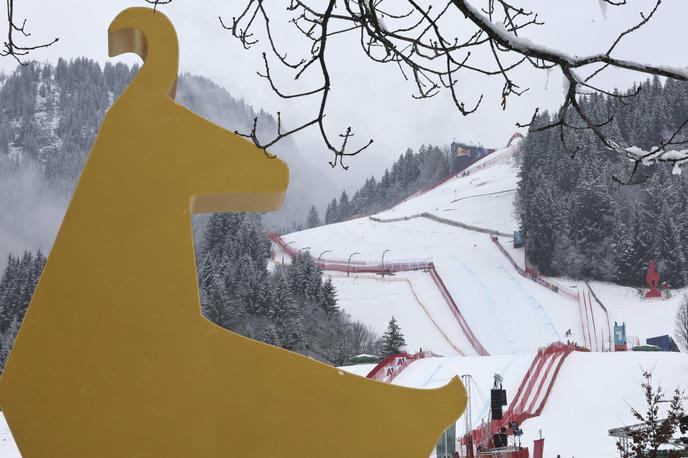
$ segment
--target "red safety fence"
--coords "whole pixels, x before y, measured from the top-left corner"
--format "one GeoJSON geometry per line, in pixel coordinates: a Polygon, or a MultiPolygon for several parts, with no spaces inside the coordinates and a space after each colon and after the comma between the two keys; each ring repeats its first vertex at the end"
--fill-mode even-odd
{"type": "Polygon", "coordinates": [[[402,371],[415,361],[426,358],[440,356],[428,351],[422,351],[412,355],[406,353],[402,353],[389,356],[375,366],[366,377],[372,379],[386,383],[391,383],[393,379],[397,377],[402,371]]]}
{"type": "Polygon", "coordinates": [[[494,434],[500,431],[501,427],[508,427],[509,423],[514,421],[520,424],[527,419],[539,416],[544,408],[563,364],[568,355],[574,351],[589,351],[572,343],[556,342],[545,348],[541,348],[536,355],[520,384],[502,419],[485,423],[464,436],[462,440],[465,445],[472,439],[473,444],[488,444],[492,439],[494,434]]]}
{"type": "MultiPolygon", "coordinates": [[[[423,260],[416,261],[412,260],[407,261],[384,263],[386,264],[368,263],[364,261],[329,259],[320,259],[313,262],[323,270],[356,273],[387,273],[433,269],[434,267],[431,261],[423,260]]],[[[265,236],[271,241],[277,244],[279,248],[291,257],[294,257],[299,251],[286,243],[278,233],[270,232],[265,236]]]]}
{"type": "Polygon", "coordinates": [[[579,301],[579,292],[558,284],[550,280],[545,279],[541,274],[533,269],[522,268],[513,258],[509,252],[505,249],[497,237],[493,235],[491,239],[499,249],[505,256],[520,275],[533,281],[568,299],[578,303],[579,301]]]}
{"type": "MultiPolygon", "coordinates": [[[[475,159],[467,164],[456,173],[446,178],[415,193],[405,200],[419,196],[428,192],[446,183],[451,180],[460,176],[463,176],[463,172],[477,162],[481,159],[475,159]]],[[[492,149],[487,151],[488,152],[483,158],[494,152],[496,150],[492,149]]]]}
{"type": "Polygon", "coordinates": [[[449,306],[451,311],[469,342],[479,356],[488,356],[489,354],[479,341],[472,331],[470,327],[461,313],[458,306],[449,292],[445,284],[433,265],[429,272],[435,284],[441,292],[443,297],[449,306]]]}
{"type": "Polygon", "coordinates": [[[586,346],[587,347],[596,351],[604,351],[600,347],[600,343],[598,338],[594,312],[591,299],[588,292],[587,298],[585,292],[580,296],[579,309],[581,317],[581,322],[583,338],[586,346]]]}
{"type": "MultiPolygon", "coordinates": [[[[389,273],[421,270],[429,273],[434,282],[470,344],[478,355],[485,356],[490,355],[479,341],[461,313],[458,305],[451,295],[445,284],[431,261],[413,261],[378,264],[356,264],[335,260],[322,259],[313,262],[323,270],[352,273],[389,273]]],[[[299,251],[286,243],[279,234],[271,232],[267,234],[267,238],[279,246],[284,252],[293,257],[299,251]]]]}

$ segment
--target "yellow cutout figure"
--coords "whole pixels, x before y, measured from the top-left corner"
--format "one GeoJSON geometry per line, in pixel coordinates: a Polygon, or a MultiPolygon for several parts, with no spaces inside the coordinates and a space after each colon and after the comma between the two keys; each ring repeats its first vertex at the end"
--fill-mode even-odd
{"type": "Polygon", "coordinates": [[[288,182],[288,169],[280,159],[270,159],[252,144],[194,114],[173,101],[178,67],[178,42],[173,26],[164,15],[146,8],[129,8],[118,15],[109,28],[110,56],[135,51],[146,63],[128,88],[108,111],[58,235],[0,383],[0,403],[23,458],[83,458],[348,457],[427,457],[441,432],[465,410],[466,393],[458,378],[438,390],[418,390],[387,385],[343,372],[297,354],[259,343],[218,327],[201,316],[190,217],[193,212],[272,211],[280,207],[288,182]]]}

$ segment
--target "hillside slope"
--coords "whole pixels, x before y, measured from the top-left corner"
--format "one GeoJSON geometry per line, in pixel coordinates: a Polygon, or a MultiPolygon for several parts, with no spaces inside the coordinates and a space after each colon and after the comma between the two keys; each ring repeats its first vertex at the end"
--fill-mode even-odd
{"type": "MultiPolygon", "coordinates": [[[[561,339],[570,327],[576,339],[576,330],[572,325],[578,310],[576,305],[518,275],[505,257],[494,245],[487,234],[446,224],[423,217],[413,217],[424,212],[452,221],[512,233],[517,226],[513,213],[513,192],[517,178],[514,156],[516,148],[509,148],[490,155],[471,167],[469,176],[457,177],[426,193],[412,198],[392,209],[369,218],[361,218],[287,235],[283,238],[297,248],[310,247],[311,254],[330,250],[329,258],[345,260],[354,252],[353,262],[381,263],[381,254],[388,249],[385,260],[389,263],[405,260],[431,259],[472,330],[490,354],[507,354],[534,350],[553,341],[561,339]]],[[[379,308],[371,308],[371,316],[367,317],[356,311],[357,317],[378,328],[391,317],[379,317],[379,308]]],[[[388,300],[371,291],[371,300],[380,303],[380,307],[406,307],[401,303],[390,304],[388,300]]],[[[401,329],[415,341],[423,340],[414,336],[422,333],[412,326],[401,329]]],[[[340,294],[340,306],[349,312],[350,307],[346,295],[340,294]]],[[[416,313],[414,322],[421,323],[428,321],[424,313],[416,313]]],[[[447,307],[439,302],[432,302],[432,310],[447,307]]],[[[464,354],[474,354],[471,348],[461,348],[464,354]]],[[[338,279],[338,286],[355,279],[338,279]]],[[[410,279],[407,274],[397,273],[395,277],[410,279]]]]}
{"type": "MultiPolygon", "coordinates": [[[[532,351],[553,341],[569,339],[596,350],[608,349],[614,322],[626,322],[628,334],[641,342],[652,336],[672,333],[675,314],[683,291],[674,291],[671,298],[654,301],[646,300],[634,289],[595,281],[591,286],[607,309],[608,315],[592,298],[585,283],[563,279],[547,279],[574,295],[579,292],[592,303],[586,305],[551,291],[519,274],[510,261],[497,247],[486,232],[498,233],[501,243],[517,264],[523,267],[524,249],[514,249],[509,236],[519,227],[514,211],[515,190],[518,182],[517,145],[489,155],[458,176],[424,194],[417,195],[382,213],[286,235],[282,238],[295,249],[307,249],[313,254],[329,251],[322,258],[346,263],[350,254],[353,268],[360,263],[380,265],[385,251],[385,263],[413,260],[432,261],[473,332],[490,354],[509,354],[532,351]]],[[[378,306],[363,308],[350,302],[348,292],[358,288],[346,284],[357,281],[353,272],[349,277],[335,279],[339,290],[339,306],[377,329],[382,329],[392,314],[413,316],[412,323],[401,328],[415,345],[434,350],[427,340],[423,347],[424,329],[432,327],[427,315],[415,305],[412,296],[401,301],[379,294],[375,287],[357,292],[355,302],[364,301],[378,306]]],[[[442,301],[429,301],[430,315],[446,308],[442,301]]],[[[412,284],[420,282],[405,273],[396,273],[395,278],[408,280],[412,284]]],[[[475,354],[470,347],[460,347],[465,355],[475,354]]],[[[445,354],[454,354],[439,347],[435,350],[445,354]]],[[[420,285],[415,289],[424,292],[426,287],[420,285]]],[[[450,328],[457,325],[439,321],[450,328]]]]}
{"type": "MultiPolygon", "coordinates": [[[[518,176],[517,148],[508,148],[485,158],[468,171],[423,194],[416,195],[395,207],[379,214],[283,236],[293,249],[308,249],[315,254],[330,250],[322,259],[344,263],[351,257],[351,274],[335,273],[340,307],[380,331],[394,313],[409,343],[408,350],[429,349],[445,356],[416,360],[394,378],[392,383],[417,388],[433,388],[446,384],[453,376],[471,375],[471,428],[478,427],[489,411],[489,394],[494,374],[501,374],[510,401],[522,383],[537,349],[552,342],[569,339],[596,350],[608,350],[613,322],[626,322],[630,343],[643,342],[648,337],[673,333],[675,312],[685,291],[675,290],[670,298],[646,300],[635,289],[602,282],[591,282],[592,292],[584,282],[540,277],[540,284],[520,274],[516,268],[524,269],[524,250],[514,248],[509,235],[519,227],[513,208],[518,176]],[[436,322],[449,334],[462,332],[454,319],[430,319],[447,310],[447,303],[429,293],[425,305],[428,313],[418,307],[404,288],[391,287],[392,282],[377,275],[354,273],[363,266],[382,266],[382,255],[386,250],[384,264],[413,260],[432,261],[473,332],[492,356],[477,356],[466,340],[455,339],[465,357],[444,347],[432,322],[436,322]],[[506,253],[502,253],[487,233],[497,233],[506,253]],[[542,282],[551,282],[565,292],[558,294],[543,286],[542,282]],[[593,291],[605,307],[592,297],[593,291]]],[[[635,423],[629,406],[644,411],[644,400],[640,385],[643,370],[652,370],[655,382],[662,385],[665,392],[684,387],[688,374],[688,356],[683,353],[643,353],[639,352],[593,353],[572,352],[561,364],[560,371],[548,373],[552,388],[540,416],[525,421],[523,443],[530,447],[541,431],[545,440],[545,456],[607,457],[616,455],[615,439],[608,436],[608,429],[635,423]]],[[[433,290],[434,284],[423,282],[427,272],[396,272],[393,278],[415,285],[414,290],[433,290]]],[[[456,423],[459,436],[466,431],[465,415],[456,423]]],[[[355,366],[343,369],[365,373],[355,366]]]]}

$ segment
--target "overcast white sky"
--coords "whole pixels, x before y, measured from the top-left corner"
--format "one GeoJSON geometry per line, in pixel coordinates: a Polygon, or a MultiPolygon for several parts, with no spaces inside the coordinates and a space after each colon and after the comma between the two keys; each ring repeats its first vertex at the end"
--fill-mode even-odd
{"type": "MultiPolygon", "coordinates": [[[[333,91],[327,113],[328,125],[334,129],[352,125],[361,143],[372,137],[376,143],[365,156],[349,161],[356,168],[377,170],[381,163],[388,164],[409,146],[416,148],[422,144],[447,144],[456,139],[497,147],[503,145],[515,130],[515,122],[528,120],[535,106],[555,109],[562,101],[561,77],[553,72],[548,77],[545,72],[529,70],[518,73],[520,86],[531,88],[527,95],[512,98],[506,113],[499,107],[500,80],[466,73],[459,83],[468,105],[484,92],[486,96],[480,110],[467,118],[460,115],[453,106],[447,93],[430,100],[420,101],[411,98],[412,86],[403,79],[396,67],[376,64],[363,57],[356,35],[340,36],[331,42],[330,63],[333,91]]],[[[255,106],[274,112],[281,109],[286,119],[304,119],[311,114],[310,105],[287,104],[271,92],[265,81],[254,74],[261,69],[260,48],[248,52],[219,25],[218,16],[231,20],[247,0],[175,0],[172,4],[160,8],[175,23],[181,43],[180,71],[205,75],[255,106]]],[[[107,61],[107,29],[111,20],[126,6],[144,6],[144,0],[59,0],[14,0],[18,18],[29,17],[28,27],[36,41],[60,36],[60,43],[31,55],[37,60],[54,62],[59,57],[87,56],[103,63],[107,61]]],[[[633,0],[630,7],[607,7],[606,20],[598,0],[515,0],[519,4],[536,9],[547,25],[530,29],[526,36],[548,46],[581,55],[605,50],[620,31],[639,20],[639,12],[649,10],[654,0],[633,0]]],[[[685,35],[685,22],[688,17],[688,0],[664,0],[653,22],[629,38],[618,48],[616,56],[655,64],[688,67],[688,42],[685,35]]],[[[325,162],[330,159],[317,142],[317,131],[313,131],[300,140],[325,162]]],[[[603,80],[609,86],[627,87],[638,74],[609,74],[603,80]]],[[[292,32],[288,27],[278,27],[281,42],[288,46],[292,32]]],[[[11,59],[0,58],[0,69],[8,73],[16,66],[11,59]]],[[[274,0],[280,12],[287,1],[274,0]]],[[[482,6],[485,0],[473,0],[473,5],[482,6]]],[[[138,58],[123,58],[129,64],[138,58]]]]}

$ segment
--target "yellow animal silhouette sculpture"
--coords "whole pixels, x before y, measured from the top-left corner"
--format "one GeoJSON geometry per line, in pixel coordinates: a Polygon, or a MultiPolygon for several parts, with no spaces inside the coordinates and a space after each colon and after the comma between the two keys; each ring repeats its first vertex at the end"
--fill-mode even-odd
{"type": "Polygon", "coordinates": [[[118,15],[109,29],[110,56],[135,51],[145,62],[136,78],[108,112],[61,227],[0,384],[0,402],[22,455],[26,458],[158,457],[163,458],[248,457],[426,457],[443,429],[460,416],[465,407],[466,393],[458,378],[438,390],[417,390],[387,385],[345,373],[305,357],[245,338],[217,326],[201,317],[190,213],[218,211],[269,211],[279,208],[288,183],[288,169],[279,159],[271,159],[247,141],[207,121],[173,102],[178,66],[178,42],[173,26],[164,15],[146,8],[130,8],[118,15]]]}

